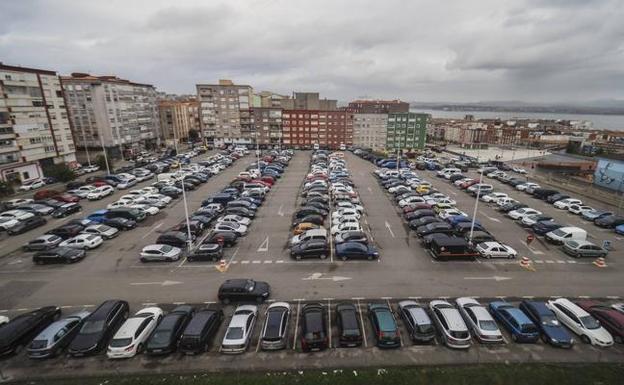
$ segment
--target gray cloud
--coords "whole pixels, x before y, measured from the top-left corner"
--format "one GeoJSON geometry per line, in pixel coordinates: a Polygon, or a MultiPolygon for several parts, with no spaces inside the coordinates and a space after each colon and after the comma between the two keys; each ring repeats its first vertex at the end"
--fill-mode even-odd
{"type": "Polygon", "coordinates": [[[346,100],[363,95],[426,101],[470,101],[499,99],[537,101],[583,100],[595,98],[624,98],[624,7],[619,0],[525,0],[502,2],[498,0],[462,1],[373,1],[369,0],[297,2],[285,0],[139,1],[78,2],[67,0],[32,0],[3,3],[0,14],[0,60],[12,64],[53,69],[65,74],[75,71],[109,74],[153,84],[167,92],[192,93],[197,83],[214,82],[221,78],[230,78],[239,83],[251,84],[255,89],[289,93],[294,90],[316,90],[324,96],[346,100]]]}

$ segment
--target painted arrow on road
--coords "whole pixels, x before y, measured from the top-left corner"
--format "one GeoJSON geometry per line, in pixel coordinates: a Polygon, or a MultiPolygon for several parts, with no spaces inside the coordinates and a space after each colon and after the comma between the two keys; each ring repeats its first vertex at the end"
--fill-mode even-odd
{"type": "Polygon", "coordinates": [[[389,221],[385,221],[385,226],[388,230],[390,234],[393,238],[395,238],[395,234],[393,232],[389,223],[387,222],[389,221]]]}
{"type": "Polygon", "coordinates": [[[182,284],[182,282],[165,280],[166,281],[158,282],[142,282],[130,283],[130,285],[137,286],[150,285],[169,286],[175,285],[182,284]]]}
{"type": "Polygon", "coordinates": [[[265,240],[262,243],[257,250],[257,252],[266,252],[268,251],[269,243],[269,236],[267,236],[265,240]]]}
{"type": "Polygon", "coordinates": [[[496,276],[493,276],[489,277],[464,277],[465,280],[494,280],[498,282],[499,281],[511,280],[513,278],[509,277],[496,276]]]}
{"type": "Polygon", "coordinates": [[[304,280],[330,280],[335,282],[349,280],[352,278],[348,277],[338,276],[327,277],[323,277],[323,273],[314,273],[307,277],[301,279],[304,280]]]}

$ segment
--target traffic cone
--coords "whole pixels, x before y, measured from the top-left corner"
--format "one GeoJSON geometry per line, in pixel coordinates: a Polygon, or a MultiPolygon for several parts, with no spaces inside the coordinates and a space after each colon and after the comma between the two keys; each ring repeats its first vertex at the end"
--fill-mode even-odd
{"type": "Polygon", "coordinates": [[[527,257],[525,256],[520,259],[520,265],[523,267],[529,267],[530,265],[530,259],[527,257]]]}
{"type": "Polygon", "coordinates": [[[592,263],[596,266],[600,268],[603,268],[607,266],[604,258],[603,257],[599,257],[592,263]]]}
{"type": "Polygon", "coordinates": [[[219,263],[216,267],[217,270],[221,272],[225,272],[227,269],[227,265],[225,260],[223,259],[221,259],[219,263]]]}

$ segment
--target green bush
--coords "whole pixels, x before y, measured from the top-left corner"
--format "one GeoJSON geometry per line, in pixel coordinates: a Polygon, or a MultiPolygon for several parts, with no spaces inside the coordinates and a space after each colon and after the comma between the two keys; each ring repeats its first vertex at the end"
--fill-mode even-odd
{"type": "MultiPolygon", "coordinates": [[[[106,162],[106,158],[101,154],[97,156],[95,161],[95,165],[99,166],[100,170],[106,171],[107,169],[106,162]]],[[[113,163],[112,159],[108,156],[108,165],[110,170],[113,170],[113,163]]]]}
{"type": "Polygon", "coordinates": [[[66,182],[74,180],[76,176],[73,170],[72,170],[65,164],[56,164],[51,166],[46,167],[43,171],[45,176],[50,177],[56,178],[60,182],[66,182]]]}
{"type": "Polygon", "coordinates": [[[5,181],[0,181],[0,196],[9,196],[13,194],[14,194],[14,190],[11,184],[5,181]]]}

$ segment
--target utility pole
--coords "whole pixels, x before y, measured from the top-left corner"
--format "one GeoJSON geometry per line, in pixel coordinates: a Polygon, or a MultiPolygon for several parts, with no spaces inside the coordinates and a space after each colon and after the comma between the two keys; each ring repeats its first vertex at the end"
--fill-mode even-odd
{"type": "MultiPolygon", "coordinates": [[[[191,231],[190,226],[190,222],[188,212],[188,208],[185,189],[184,184],[184,178],[182,175],[181,184],[185,216],[187,231],[187,235],[188,251],[191,252],[193,244],[191,231]]],[[[176,135],[176,131],[174,128],[173,132],[174,136],[174,145],[176,152],[176,156],[179,155],[178,148],[178,140],[176,135]]]]}
{"type": "Polygon", "coordinates": [[[471,224],[469,238],[469,243],[472,244],[472,240],[476,218],[478,206],[478,204],[480,196],[481,185],[483,178],[483,168],[481,168],[480,176],[477,191],[474,209],[471,224]]]}

